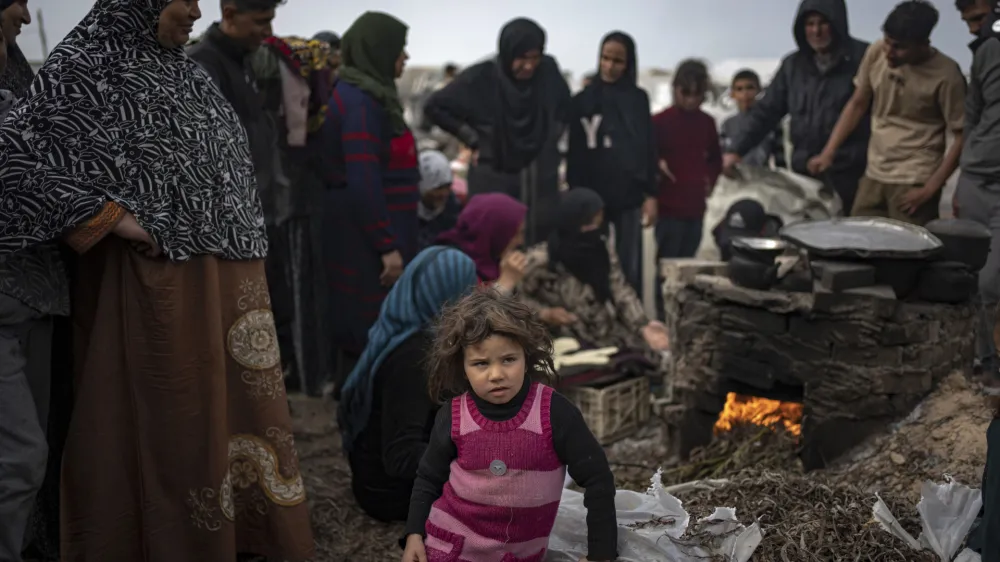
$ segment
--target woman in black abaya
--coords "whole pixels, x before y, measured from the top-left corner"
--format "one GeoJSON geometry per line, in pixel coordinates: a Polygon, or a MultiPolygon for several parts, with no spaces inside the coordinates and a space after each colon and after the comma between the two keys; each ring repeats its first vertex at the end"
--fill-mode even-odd
{"type": "Polygon", "coordinates": [[[588,188],[597,192],[605,203],[606,224],[614,225],[616,249],[627,280],[637,293],[642,294],[641,256],[642,252],[642,225],[655,223],[657,208],[657,161],[648,94],[637,85],[637,55],[634,40],[623,32],[611,32],[602,39],[599,57],[598,74],[571,102],[567,164],[567,180],[571,188],[588,188]]]}
{"type": "Polygon", "coordinates": [[[469,195],[490,192],[502,192],[518,199],[530,207],[525,233],[530,240],[544,236],[535,217],[559,192],[559,161],[558,140],[564,130],[570,98],[569,88],[555,59],[544,53],[546,37],[543,29],[531,19],[519,18],[508,22],[501,30],[496,57],[470,67],[462,72],[449,84],[432,95],[425,107],[426,116],[430,122],[453,135],[475,152],[468,176],[469,195]]]}

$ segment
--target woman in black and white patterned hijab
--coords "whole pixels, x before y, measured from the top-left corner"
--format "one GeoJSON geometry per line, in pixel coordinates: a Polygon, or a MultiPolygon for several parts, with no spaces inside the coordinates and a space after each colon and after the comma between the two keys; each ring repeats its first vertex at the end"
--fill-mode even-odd
{"type": "Polygon", "coordinates": [[[0,131],[0,255],[55,238],[97,214],[106,203],[113,202],[132,215],[170,260],[181,261],[202,253],[229,259],[258,259],[266,254],[266,238],[245,134],[233,111],[203,70],[186,56],[179,41],[198,17],[196,2],[161,0],[99,0],[89,14],[53,51],[23,99],[0,131]]]}
{"type": "Polygon", "coordinates": [[[299,472],[263,261],[268,247],[246,136],[236,114],[207,75],[182,49],[200,13],[196,0],[100,0],[51,55],[20,104],[0,128],[0,258],[54,239],[64,239],[79,255],[72,289],[75,402],[63,456],[61,556],[63,560],[220,562],[256,555],[296,562],[314,558],[314,548],[303,481],[299,472]]]}

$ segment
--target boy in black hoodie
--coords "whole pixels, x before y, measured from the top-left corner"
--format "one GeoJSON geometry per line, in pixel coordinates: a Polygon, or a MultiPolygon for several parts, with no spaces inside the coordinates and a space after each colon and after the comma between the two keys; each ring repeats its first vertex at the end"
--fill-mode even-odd
{"type": "Polygon", "coordinates": [[[657,162],[648,94],[637,85],[637,55],[633,38],[621,32],[614,32],[605,36],[601,43],[598,74],[588,86],[573,98],[569,121],[569,141],[566,176],[571,188],[585,187],[597,192],[605,203],[605,225],[614,224],[616,250],[627,280],[637,293],[642,294],[642,226],[655,223],[657,216],[657,162]]]}

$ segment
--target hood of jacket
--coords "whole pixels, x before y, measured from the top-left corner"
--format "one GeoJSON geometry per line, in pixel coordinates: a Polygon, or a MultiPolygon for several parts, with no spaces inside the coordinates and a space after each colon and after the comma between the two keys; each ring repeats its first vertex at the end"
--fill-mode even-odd
{"type": "Polygon", "coordinates": [[[968,45],[974,54],[982,43],[991,38],[996,38],[1000,39],[1000,0],[994,2],[993,7],[984,20],[981,25],[980,31],[975,40],[968,45]]]}
{"type": "Polygon", "coordinates": [[[811,13],[818,13],[828,20],[834,33],[834,49],[844,49],[850,39],[849,26],[845,0],[801,0],[795,20],[793,31],[796,42],[801,52],[811,52],[811,48],[805,37],[804,23],[807,16],[811,13]]]}

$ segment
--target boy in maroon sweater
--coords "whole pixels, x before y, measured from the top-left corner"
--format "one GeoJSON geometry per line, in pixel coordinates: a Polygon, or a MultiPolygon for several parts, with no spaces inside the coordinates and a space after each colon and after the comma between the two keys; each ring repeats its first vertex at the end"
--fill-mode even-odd
{"type": "MultiPolygon", "coordinates": [[[[722,162],[721,148],[715,120],[700,109],[710,85],[709,73],[704,63],[696,60],[685,60],[678,67],[673,79],[673,105],[653,117],[653,126],[659,161],[660,172],[658,217],[655,227],[658,259],[694,257],[701,243],[707,201],[721,172],[722,162]]],[[[661,281],[655,284],[658,315],[663,320],[664,307],[661,281]]]]}
{"type": "Polygon", "coordinates": [[[685,60],[679,66],[673,78],[673,105],[652,118],[661,169],[659,200],[659,212],[656,230],[659,258],[680,258],[693,257],[701,243],[706,202],[721,172],[722,161],[720,143],[715,120],[700,109],[710,85],[709,73],[704,63],[696,60],[685,60]]]}

